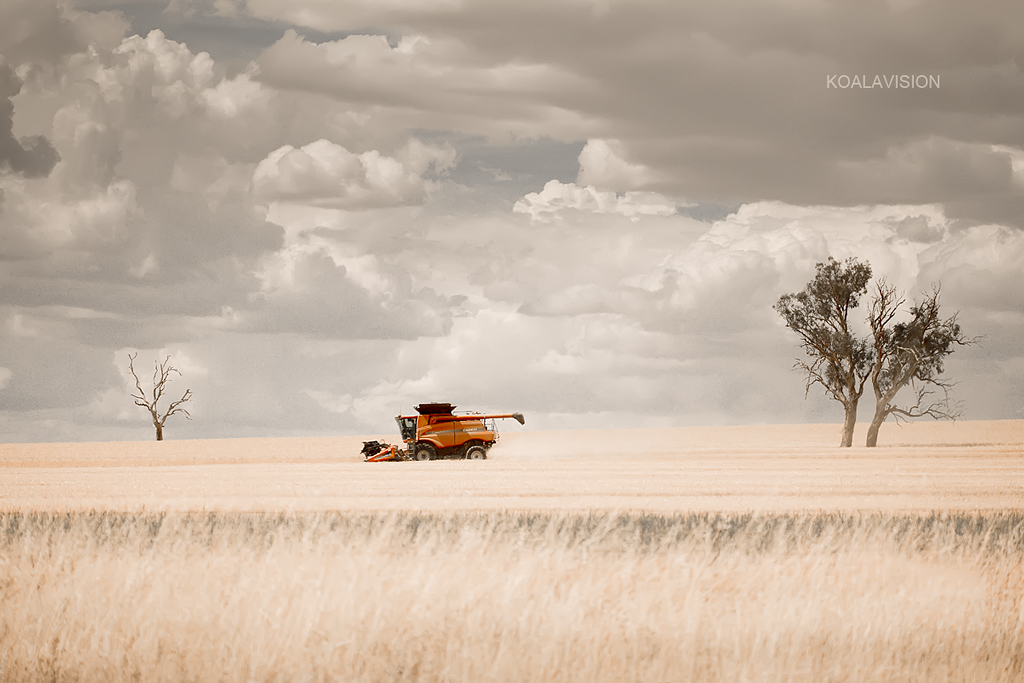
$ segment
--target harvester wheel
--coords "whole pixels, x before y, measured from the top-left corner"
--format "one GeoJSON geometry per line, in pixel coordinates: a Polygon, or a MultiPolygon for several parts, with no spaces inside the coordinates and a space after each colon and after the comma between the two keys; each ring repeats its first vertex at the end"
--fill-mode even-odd
{"type": "Polygon", "coordinates": [[[474,445],[467,449],[465,457],[469,459],[480,460],[487,458],[486,451],[483,447],[478,445],[474,445]]]}
{"type": "Polygon", "coordinates": [[[418,461],[423,461],[434,460],[436,457],[436,451],[430,444],[418,444],[415,448],[415,459],[418,461]]]}

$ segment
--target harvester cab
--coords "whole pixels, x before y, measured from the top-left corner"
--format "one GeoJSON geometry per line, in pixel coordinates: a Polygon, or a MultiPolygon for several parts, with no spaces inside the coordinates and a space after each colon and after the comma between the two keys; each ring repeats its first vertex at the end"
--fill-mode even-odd
{"type": "MultiPolygon", "coordinates": [[[[401,450],[389,445],[393,451],[382,457],[369,456],[364,452],[365,460],[430,460],[447,458],[470,459],[486,459],[488,452],[500,438],[494,420],[508,418],[526,424],[522,413],[496,413],[492,414],[472,413],[455,413],[455,406],[448,403],[425,403],[415,406],[417,415],[400,415],[395,417],[405,449],[401,450]]],[[[386,451],[385,444],[381,444],[381,450],[386,451]]]]}

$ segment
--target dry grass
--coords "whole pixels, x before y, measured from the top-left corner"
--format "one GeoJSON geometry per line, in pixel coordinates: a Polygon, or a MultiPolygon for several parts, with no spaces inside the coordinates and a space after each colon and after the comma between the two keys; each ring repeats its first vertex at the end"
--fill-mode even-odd
{"type": "Polygon", "coordinates": [[[0,514],[0,681],[587,681],[1016,681],[1024,679],[1024,512],[1000,512],[917,515],[821,513],[783,515],[499,512],[454,514],[45,513],[16,511],[0,514]]]}
{"type": "Polygon", "coordinates": [[[839,450],[836,425],[508,434],[487,462],[361,463],[356,438],[195,441],[124,444],[0,444],[0,681],[238,681],[579,682],[624,681],[1024,681],[1024,421],[884,426],[881,448],[839,450]]]}

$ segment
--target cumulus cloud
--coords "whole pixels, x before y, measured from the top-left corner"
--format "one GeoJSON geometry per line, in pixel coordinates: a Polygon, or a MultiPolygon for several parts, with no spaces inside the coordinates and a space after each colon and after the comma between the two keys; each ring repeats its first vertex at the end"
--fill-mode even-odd
{"type": "Polygon", "coordinates": [[[253,204],[250,188],[253,169],[276,139],[261,134],[277,125],[271,96],[244,73],[228,78],[217,72],[208,56],[153,30],[146,35],[119,39],[105,48],[101,44],[58,65],[59,81],[39,79],[16,99],[19,108],[37,115],[33,125],[47,133],[61,157],[49,178],[21,180],[11,175],[0,180],[7,202],[0,226],[4,239],[0,248],[6,255],[35,259],[24,263],[24,272],[47,273],[49,278],[29,288],[19,276],[4,283],[10,297],[22,302],[49,301],[70,291],[59,280],[74,277],[86,285],[71,288],[72,295],[87,306],[164,311],[191,307],[196,314],[207,314],[229,303],[237,306],[256,281],[248,271],[262,251],[280,246],[281,230],[266,223],[253,204]],[[215,275],[202,284],[188,281],[198,270],[215,275]],[[160,286],[131,290],[141,279],[160,286]]]}
{"type": "Polygon", "coordinates": [[[28,177],[47,176],[59,160],[59,155],[46,137],[38,135],[17,140],[13,131],[14,104],[12,98],[20,92],[22,83],[9,64],[0,60],[0,168],[5,168],[28,177]]]}
{"type": "Polygon", "coordinates": [[[621,141],[613,140],[592,139],[588,141],[579,156],[580,170],[577,182],[584,185],[592,185],[606,190],[623,191],[649,186],[653,179],[650,169],[641,164],[631,163],[624,159],[621,141]]]}
{"type": "Polygon", "coordinates": [[[360,209],[417,204],[424,200],[428,185],[422,175],[431,166],[441,171],[453,162],[453,151],[428,147],[415,140],[403,151],[401,160],[386,156],[375,150],[356,154],[326,139],[322,139],[297,148],[287,144],[274,151],[258,164],[253,175],[254,194],[262,201],[283,201],[343,209],[360,209]]]}
{"type": "Polygon", "coordinates": [[[314,238],[290,245],[264,259],[258,272],[261,289],[243,327],[252,331],[297,333],[319,338],[356,339],[406,339],[443,334],[447,326],[446,301],[427,289],[414,290],[411,280],[392,268],[387,270],[374,256],[345,253],[345,248],[314,238]]]}
{"type": "Polygon", "coordinates": [[[921,289],[927,283],[942,283],[945,298],[952,306],[967,307],[976,313],[991,312],[1018,314],[1024,310],[1024,289],[1020,285],[1024,270],[1024,234],[1006,227],[988,225],[957,231],[943,240],[932,243],[922,254],[921,289]]]}
{"type": "MultiPolygon", "coordinates": [[[[55,170],[65,191],[73,191],[84,185],[103,186],[111,181],[116,171],[144,184],[165,184],[178,155],[231,157],[234,162],[254,163],[281,144],[287,110],[246,71],[227,78],[205,51],[194,52],[186,44],[169,39],[157,28],[145,36],[133,35],[120,40],[107,52],[86,57],[80,55],[64,67],[66,85],[56,98],[33,92],[23,104],[45,111],[56,100],[60,107],[52,114],[54,143],[63,161],[55,170]],[[148,134],[155,129],[161,131],[159,135],[148,134]]],[[[303,115],[298,109],[292,118],[303,115]]]]}
{"type": "Polygon", "coordinates": [[[557,220],[561,212],[569,210],[603,214],[617,214],[638,220],[640,216],[669,216],[676,213],[677,205],[659,194],[646,192],[626,192],[620,196],[615,191],[600,191],[592,186],[580,186],[573,183],[562,183],[556,180],[548,181],[541,192],[528,194],[514,204],[513,211],[530,215],[532,219],[543,222],[557,220]]]}
{"type": "Polygon", "coordinates": [[[181,118],[202,102],[202,95],[214,82],[213,61],[207,52],[193,54],[185,44],[170,40],[158,29],[153,29],[145,38],[136,35],[125,39],[119,47],[114,50],[114,55],[121,58],[113,74],[116,81],[107,85],[116,92],[118,88],[123,88],[127,79],[141,92],[145,92],[174,119],[181,118]]]}
{"type": "Polygon", "coordinates": [[[650,184],[651,176],[649,169],[641,165],[627,162],[620,155],[622,146],[616,141],[593,139],[588,141],[579,154],[579,171],[576,183],[564,183],[557,180],[549,180],[540,192],[527,193],[513,205],[513,212],[528,214],[534,222],[560,221],[568,210],[600,214],[618,214],[637,222],[641,216],[672,216],[680,208],[692,206],[690,202],[675,200],[658,193],[630,189],[650,184]]]}

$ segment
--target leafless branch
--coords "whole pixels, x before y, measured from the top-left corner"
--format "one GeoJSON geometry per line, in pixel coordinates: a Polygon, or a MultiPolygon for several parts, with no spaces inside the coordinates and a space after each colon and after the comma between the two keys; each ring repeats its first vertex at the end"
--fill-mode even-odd
{"type": "Polygon", "coordinates": [[[173,373],[181,375],[180,371],[169,364],[170,356],[166,356],[163,362],[154,361],[153,385],[150,394],[152,398],[148,398],[134,367],[134,360],[138,357],[136,353],[129,355],[129,369],[135,381],[137,392],[131,394],[135,404],[146,409],[150,413],[156,432],[157,440],[162,440],[162,431],[167,419],[172,415],[181,414],[190,420],[190,414],[184,405],[192,399],[191,389],[187,389],[179,400],[171,402],[165,413],[161,416],[158,407],[173,373]]]}
{"type": "Polygon", "coordinates": [[[141,382],[134,368],[134,361],[137,357],[137,353],[133,354],[129,354],[129,368],[135,382],[138,393],[134,393],[130,395],[135,400],[135,404],[148,410],[155,416],[154,407],[155,403],[151,403],[146,397],[145,392],[141,386],[141,382]]]}
{"type": "Polygon", "coordinates": [[[904,421],[908,418],[930,417],[934,419],[944,419],[955,420],[963,416],[961,403],[952,403],[949,391],[955,383],[936,381],[931,381],[926,384],[913,383],[913,387],[916,393],[915,405],[905,408],[890,405],[888,412],[893,415],[897,422],[904,421]],[[935,400],[930,399],[937,393],[927,388],[933,386],[942,390],[942,398],[935,400]]]}
{"type": "Polygon", "coordinates": [[[183,414],[187,419],[191,420],[190,413],[184,408],[181,405],[191,400],[191,393],[190,389],[187,389],[182,397],[176,401],[172,402],[169,406],[167,411],[161,420],[161,423],[165,422],[168,417],[175,414],[183,414]]]}

